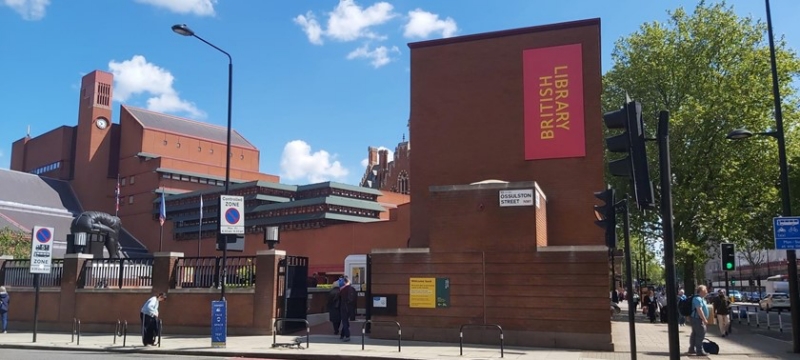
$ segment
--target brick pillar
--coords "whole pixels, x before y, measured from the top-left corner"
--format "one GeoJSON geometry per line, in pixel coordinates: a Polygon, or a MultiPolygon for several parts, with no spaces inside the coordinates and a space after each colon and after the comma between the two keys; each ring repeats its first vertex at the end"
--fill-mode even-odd
{"type": "Polygon", "coordinates": [[[93,259],[93,255],[89,254],[75,253],[71,254],[65,254],[61,280],[59,323],[66,323],[71,326],[76,310],[76,291],[79,286],[79,281],[84,264],[88,260],[93,259]]]}
{"type": "Polygon", "coordinates": [[[178,252],[156,252],[154,255],[154,259],[152,271],[152,287],[153,293],[158,293],[162,292],[167,293],[174,283],[174,268],[177,262],[177,259],[184,257],[184,253],[178,252]]]}
{"type": "Polygon", "coordinates": [[[286,256],[286,252],[282,250],[263,250],[257,252],[254,307],[253,315],[254,317],[253,322],[257,332],[260,333],[272,334],[272,324],[274,320],[276,312],[277,297],[276,288],[279,261],[286,256]]]}
{"type": "Polygon", "coordinates": [[[8,260],[12,260],[14,259],[12,255],[4,255],[0,256],[0,285],[5,285],[5,270],[4,263],[8,260]]]}

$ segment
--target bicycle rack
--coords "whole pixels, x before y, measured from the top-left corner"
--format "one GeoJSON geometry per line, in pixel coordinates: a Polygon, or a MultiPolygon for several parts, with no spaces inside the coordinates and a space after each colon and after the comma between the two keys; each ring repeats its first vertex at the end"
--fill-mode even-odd
{"type": "Polygon", "coordinates": [[[459,332],[460,341],[459,342],[460,352],[460,356],[463,356],[463,329],[466,327],[496,327],[500,332],[500,342],[501,358],[505,357],[504,356],[504,335],[502,327],[500,325],[492,324],[465,324],[461,326],[459,332]]]}
{"type": "Polygon", "coordinates": [[[75,342],[75,336],[77,333],[77,341],[76,345],[80,345],[81,326],[81,322],[80,319],[74,318],[73,321],[72,335],[71,342],[75,342]]]}
{"type": "Polygon", "coordinates": [[[304,322],[306,325],[306,337],[307,343],[306,348],[310,348],[310,326],[309,322],[305,319],[283,318],[276,318],[273,323],[273,342],[272,347],[288,347],[297,346],[299,350],[303,348],[299,345],[303,342],[297,339],[296,339],[294,343],[277,343],[277,324],[282,321],[285,322],[304,322]]]}
{"type": "MultiPolygon", "coordinates": [[[[118,319],[115,325],[113,340],[112,344],[116,346],[117,336],[122,337],[123,335],[123,323],[118,319]]],[[[127,326],[127,322],[125,322],[125,326],[127,326]]]]}
{"type": "Polygon", "coordinates": [[[400,323],[396,321],[380,321],[366,320],[362,325],[361,333],[362,335],[362,350],[366,349],[365,348],[365,341],[366,325],[369,323],[393,323],[397,326],[398,340],[398,352],[401,352],[401,341],[402,335],[400,323]]]}

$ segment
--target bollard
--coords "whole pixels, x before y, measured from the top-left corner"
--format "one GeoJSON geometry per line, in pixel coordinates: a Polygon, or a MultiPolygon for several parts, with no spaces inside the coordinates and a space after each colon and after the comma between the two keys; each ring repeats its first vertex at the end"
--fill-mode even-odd
{"type": "Polygon", "coordinates": [[[123,347],[127,346],[126,345],[127,336],[127,332],[128,324],[126,319],[123,324],[123,347]]]}
{"type": "Polygon", "coordinates": [[[118,319],[115,325],[113,340],[112,345],[116,345],[116,340],[118,335],[121,336],[121,321],[118,319]]]}
{"type": "Polygon", "coordinates": [[[766,312],[767,325],[766,326],[767,330],[769,330],[771,326],[770,317],[771,309],[768,308],[766,312]]]}
{"type": "Polygon", "coordinates": [[[81,329],[81,323],[80,319],[77,319],[77,345],[80,345],[81,329]]]}
{"type": "Polygon", "coordinates": [[[158,346],[160,349],[162,340],[163,322],[162,319],[159,319],[158,322],[158,346]]]}

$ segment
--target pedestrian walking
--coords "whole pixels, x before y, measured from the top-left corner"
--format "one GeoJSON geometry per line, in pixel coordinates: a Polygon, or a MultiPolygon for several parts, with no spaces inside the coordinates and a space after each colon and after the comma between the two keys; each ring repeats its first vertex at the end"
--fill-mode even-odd
{"type": "Polygon", "coordinates": [[[350,342],[350,318],[355,316],[356,301],[357,297],[356,290],[352,287],[349,279],[345,277],[343,281],[344,285],[340,288],[340,307],[341,325],[340,339],[345,342],[350,342]]]}
{"type": "Polygon", "coordinates": [[[333,284],[328,296],[328,301],[327,306],[329,314],[329,321],[332,323],[334,331],[334,335],[339,335],[340,331],[341,322],[340,295],[339,283],[338,281],[333,284]]]}
{"type": "Polygon", "coordinates": [[[142,323],[142,341],[144,346],[155,346],[156,344],[155,340],[160,330],[158,327],[159,309],[159,303],[167,298],[166,293],[159,293],[149,298],[142,307],[140,315],[142,323]]]}
{"type": "MultiPolygon", "coordinates": [[[[677,304],[678,303],[680,304],[681,301],[686,300],[686,297],[684,289],[680,289],[678,292],[677,304]]],[[[679,326],[684,326],[687,319],[679,313],[678,316],[678,320],[679,326]]]]}
{"type": "Polygon", "coordinates": [[[716,313],[717,320],[720,331],[722,337],[726,337],[729,333],[730,327],[730,312],[731,302],[729,298],[727,298],[724,289],[720,289],[718,292],[718,296],[713,299],[713,306],[716,313]]]}
{"type": "Polygon", "coordinates": [[[8,323],[8,313],[9,309],[10,297],[4,286],[0,286],[0,317],[2,320],[2,333],[7,333],[8,323]]]}

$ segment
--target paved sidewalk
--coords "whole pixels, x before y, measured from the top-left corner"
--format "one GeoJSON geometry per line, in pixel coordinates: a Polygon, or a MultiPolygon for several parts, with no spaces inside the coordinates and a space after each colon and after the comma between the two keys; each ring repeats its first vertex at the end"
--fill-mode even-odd
{"type": "MultiPolygon", "coordinates": [[[[75,351],[110,351],[114,352],[176,354],[180,355],[288,359],[485,359],[500,358],[499,346],[487,346],[465,345],[463,357],[459,355],[458,343],[436,343],[413,341],[402,341],[402,352],[397,352],[397,340],[379,340],[366,338],[365,350],[361,350],[361,337],[358,331],[350,343],[340,343],[338,336],[318,334],[312,331],[310,348],[306,349],[272,348],[273,338],[269,336],[240,336],[228,338],[227,349],[214,349],[210,347],[210,336],[164,336],[162,347],[143,347],[138,333],[134,331],[127,338],[127,346],[123,347],[123,338],[117,338],[117,343],[113,345],[113,334],[82,334],[79,346],[70,334],[39,333],[37,343],[33,344],[31,332],[0,334],[0,348],[24,348],[55,349],[75,351]]],[[[791,342],[765,336],[742,324],[734,323],[734,335],[724,338],[720,337],[717,327],[710,325],[708,338],[718,343],[721,349],[720,354],[709,358],[734,360],[741,359],[800,359],[800,355],[790,353],[791,342]]],[[[627,310],[611,321],[615,352],[574,351],[557,349],[541,349],[505,347],[504,359],[546,359],[571,360],[630,359],[627,310]]],[[[667,324],[650,324],[639,311],[636,324],[637,346],[637,360],[668,359],[667,324]]],[[[689,327],[680,327],[682,358],[701,359],[703,357],[688,357],[685,352],[688,347],[689,327]]],[[[305,340],[305,336],[277,336],[277,343],[290,343],[299,338],[305,340]]]]}

